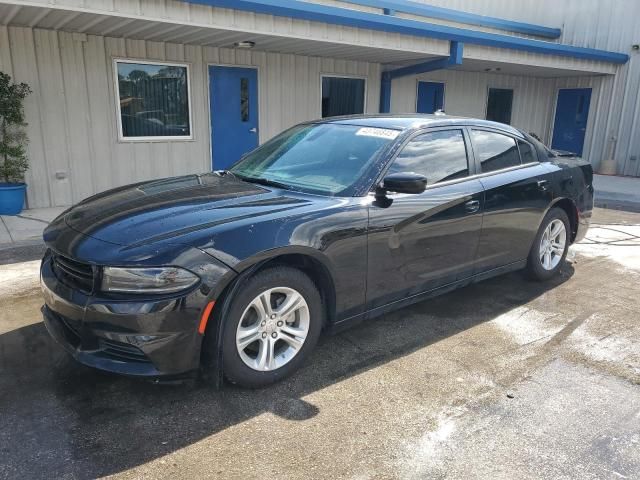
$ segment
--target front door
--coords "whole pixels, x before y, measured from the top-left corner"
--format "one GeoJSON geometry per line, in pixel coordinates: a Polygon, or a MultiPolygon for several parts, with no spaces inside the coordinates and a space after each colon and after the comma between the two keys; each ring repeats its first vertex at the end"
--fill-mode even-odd
{"type": "Polygon", "coordinates": [[[422,113],[431,114],[444,109],[444,83],[432,82],[426,82],[420,81],[418,84],[417,98],[416,113],[422,113]]]}
{"type": "Polygon", "coordinates": [[[367,304],[368,309],[374,309],[472,276],[482,223],[483,187],[479,180],[469,176],[474,173],[469,164],[463,129],[429,131],[414,137],[400,152],[386,173],[415,172],[427,177],[427,190],[420,194],[398,194],[388,193],[386,199],[373,201],[369,211],[367,304]]]}
{"type": "Polygon", "coordinates": [[[591,95],[592,90],[589,88],[582,88],[578,89],[560,89],[558,95],[554,126],[552,145],[554,149],[567,151],[575,154],[579,156],[582,155],[589,111],[591,95]]]}
{"type": "Polygon", "coordinates": [[[219,170],[227,169],[245,154],[258,146],[259,139],[258,132],[258,77],[256,69],[235,67],[211,66],[209,70],[210,84],[211,134],[212,150],[212,170],[219,170]]]}

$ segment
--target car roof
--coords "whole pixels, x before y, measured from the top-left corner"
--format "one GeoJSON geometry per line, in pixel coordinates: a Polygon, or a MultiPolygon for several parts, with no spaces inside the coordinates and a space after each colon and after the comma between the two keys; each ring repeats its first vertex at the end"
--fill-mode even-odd
{"type": "Polygon", "coordinates": [[[510,133],[519,137],[523,137],[523,133],[509,125],[501,123],[486,120],[446,115],[442,114],[379,114],[375,115],[357,115],[326,118],[317,123],[328,123],[392,129],[405,131],[414,130],[431,127],[452,126],[468,126],[485,127],[497,129],[510,133]]]}

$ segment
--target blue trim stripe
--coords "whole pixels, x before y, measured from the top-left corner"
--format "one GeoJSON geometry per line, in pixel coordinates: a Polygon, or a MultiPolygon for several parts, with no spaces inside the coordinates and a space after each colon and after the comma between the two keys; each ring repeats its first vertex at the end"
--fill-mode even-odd
{"type": "Polygon", "coordinates": [[[453,41],[450,46],[450,55],[451,56],[401,68],[387,72],[392,79],[444,69],[457,65],[461,65],[463,56],[463,43],[453,41]]]}
{"type": "Polygon", "coordinates": [[[379,112],[382,113],[390,113],[391,98],[392,80],[391,75],[387,72],[382,72],[381,83],[380,101],[379,112]]]}
{"type": "Polygon", "coordinates": [[[451,41],[544,54],[557,55],[582,59],[624,64],[629,60],[629,56],[625,54],[522,38],[506,35],[483,32],[398,18],[394,16],[367,13],[348,9],[321,5],[292,0],[182,0],[189,3],[193,3],[270,15],[380,31],[451,41]]]}
{"type": "Polygon", "coordinates": [[[471,25],[493,28],[518,33],[553,39],[560,38],[562,31],[560,28],[554,28],[503,19],[459,11],[447,8],[438,7],[405,0],[349,0],[349,3],[399,12],[404,13],[417,15],[471,25]]]}
{"type": "Polygon", "coordinates": [[[450,45],[450,53],[449,57],[442,58],[425,62],[418,64],[382,73],[381,84],[380,113],[390,113],[392,79],[396,78],[449,68],[463,63],[463,43],[453,41],[450,45]]]}

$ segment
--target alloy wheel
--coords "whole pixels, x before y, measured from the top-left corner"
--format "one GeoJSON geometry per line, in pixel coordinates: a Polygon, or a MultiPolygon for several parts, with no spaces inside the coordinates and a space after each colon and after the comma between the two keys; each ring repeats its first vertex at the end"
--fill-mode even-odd
{"type": "Polygon", "coordinates": [[[264,291],[254,298],[244,310],[236,332],[236,346],[240,357],[247,366],[258,371],[272,371],[280,368],[291,361],[301,350],[309,333],[310,317],[309,308],[305,299],[299,292],[294,289],[286,287],[276,287],[264,291]]]}
{"type": "Polygon", "coordinates": [[[555,269],[563,257],[567,240],[567,234],[564,222],[559,219],[553,219],[546,228],[541,238],[539,250],[539,256],[542,267],[548,271],[555,269]]]}

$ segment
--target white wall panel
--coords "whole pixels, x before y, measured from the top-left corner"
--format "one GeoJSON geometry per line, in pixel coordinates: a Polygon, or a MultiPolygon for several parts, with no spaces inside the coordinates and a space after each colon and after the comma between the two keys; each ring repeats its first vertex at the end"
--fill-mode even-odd
{"type": "Polygon", "coordinates": [[[291,125],[321,116],[320,82],[322,73],[358,76],[367,79],[367,112],[377,112],[381,66],[364,62],[175,44],[96,36],[18,27],[0,27],[0,69],[14,75],[15,80],[28,82],[34,90],[25,105],[30,143],[28,149],[31,167],[27,174],[29,207],[39,207],[68,205],[96,192],[142,180],[209,170],[211,165],[209,91],[208,66],[214,64],[256,66],[259,71],[260,138],[263,142],[291,125]],[[113,62],[114,58],[184,62],[190,66],[193,141],[118,142],[113,62]],[[56,172],[62,173],[65,178],[56,178],[56,172]]]}

